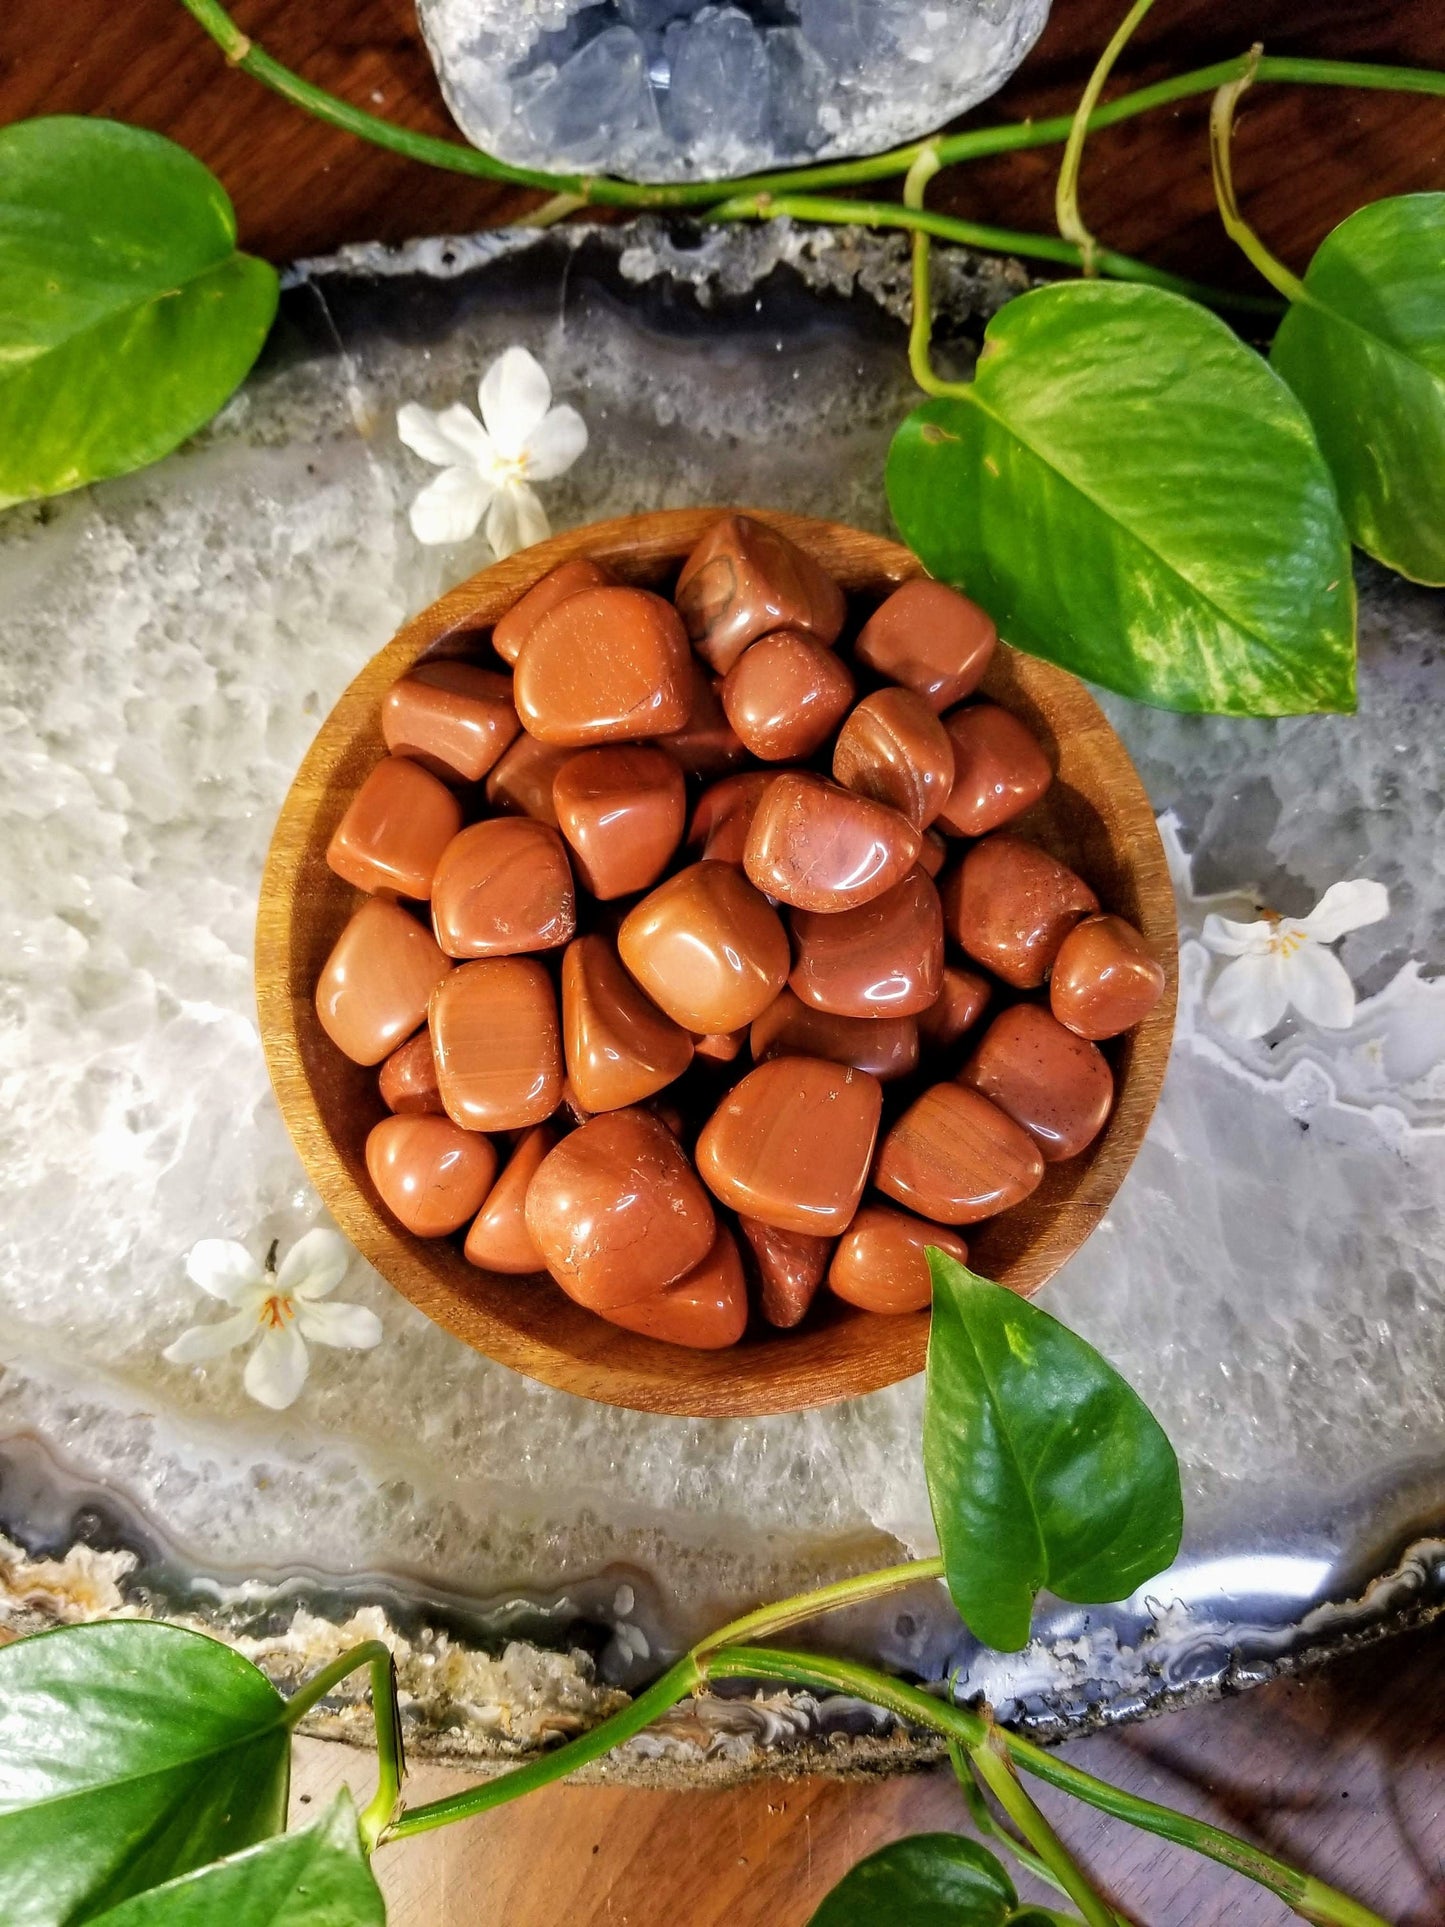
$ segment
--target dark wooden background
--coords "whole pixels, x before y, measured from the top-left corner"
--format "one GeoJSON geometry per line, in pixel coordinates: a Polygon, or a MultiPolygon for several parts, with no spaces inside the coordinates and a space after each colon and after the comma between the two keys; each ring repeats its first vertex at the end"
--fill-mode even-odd
{"type": "MultiPolygon", "coordinates": [[[[858,1856],[901,1832],[963,1823],[947,1776],[929,1775],[864,1787],[812,1781],[687,1796],[562,1788],[468,1826],[412,1842],[379,1861],[396,1927],[463,1927],[486,1917],[525,1927],[801,1927],[826,1888],[858,1856]]],[[[1441,1796],[1445,1634],[1437,1628],[1341,1661],[1325,1673],[1073,1746],[1090,1768],[1243,1831],[1356,1890],[1401,1927],[1445,1924],[1445,1832],[1441,1796]]],[[[357,241],[463,231],[523,216],[533,197],[415,166],[320,126],[230,69],[175,0],[0,0],[0,121],[53,112],[113,115],[167,132],[218,171],[237,204],[243,244],[279,262],[357,241]]],[[[1248,212],[1277,253],[1299,268],[1327,229],[1363,201],[1391,192],[1445,187],[1445,103],[1418,97],[1273,87],[1257,89],[1240,116],[1236,164],[1248,212]]],[[[1268,51],[1445,66],[1445,4],[1438,0],[1161,0],[1121,63],[1115,89],[1231,55],[1262,39],[1268,51]]],[[[1137,120],[1091,141],[1084,171],[1084,211],[1107,243],[1206,280],[1254,285],[1213,213],[1202,101],[1137,120]]],[[[437,135],[452,133],[407,0],[237,0],[238,23],[276,57],[358,104],[437,135]]],[[[1065,1830],[1134,1918],[1156,1927],[1262,1927],[1285,1910],[1220,1870],[1079,1810],[1065,1830]]],[[[1070,108],[1123,0],[1056,0],[1051,25],[1016,80],[974,119],[1050,114],[1070,108]]],[[[939,181],[935,204],[985,221],[1050,231],[1056,149],[996,159],[939,181]]],[[[360,1783],[363,1758],[317,1742],[304,1749],[296,1794],[303,1812],[340,1776],[360,1783]]],[[[430,1769],[416,1797],[440,1791],[450,1775],[430,1769]]]]}

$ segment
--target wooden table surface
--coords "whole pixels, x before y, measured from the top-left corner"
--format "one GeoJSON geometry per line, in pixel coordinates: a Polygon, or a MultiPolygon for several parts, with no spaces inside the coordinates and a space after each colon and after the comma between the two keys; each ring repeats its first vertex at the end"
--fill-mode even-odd
{"type": "MultiPolygon", "coordinates": [[[[467,1927],[484,1918],[525,1927],[801,1927],[824,1890],[858,1856],[904,1831],[962,1825],[962,1808],[946,1775],[930,1774],[866,1786],[811,1780],[692,1795],[559,1788],[476,1822],[393,1849],[378,1862],[397,1927],[467,1927]]],[[[1219,1707],[1201,1707],[1070,1747],[1092,1770],[1245,1831],[1356,1891],[1402,1927],[1445,1923],[1445,1830],[1439,1788],[1445,1730],[1445,1628],[1379,1646],[1305,1682],[1281,1682],[1219,1707]]],[[[183,142],[217,170],[236,200],[243,244],[280,262],[358,241],[468,230],[521,217],[535,197],[425,169],[320,126],[230,69],[175,0],[15,0],[0,9],[0,122],[38,113],[106,114],[156,128],[183,142]]],[[[1445,103],[1417,97],[1269,87],[1248,100],[1240,120],[1237,164],[1247,211],[1276,251],[1298,268],[1330,226],[1367,198],[1445,184],[1445,103]]],[[[1267,51],[1445,66],[1445,7],[1437,0],[1162,0],[1122,62],[1117,86],[1138,84],[1266,42],[1267,51]]],[[[1213,282],[1254,285],[1213,213],[1201,102],[1139,118],[1092,141],[1084,171],[1084,208],[1108,244],[1213,282]]],[[[406,0],[236,0],[239,24],[274,55],[346,98],[435,135],[452,133],[406,0]]],[[[1156,1927],[1250,1927],[1284,1918],[1283,1908],[1217,1868],[1076,1809],[1059,1823],[1132,1917],[1156,1927]]],[[[1123,9],[1117,0],[1055,0],[1053,21],[1018,78],[974,120],[1057,113],[1072,105],[1093,58],[1123,9]]],[[[1036,150],[953,173],[934,189],[935,205],[1008,226],[1050,230],[1056,150],[1036,150]]],[[[341,1776],[364,1785],[363,1757],[309,1742],[296,1783],[301,1812],[341,1776]]],[[[444,1769],[423,1769],[412,1797],[427,1798],[456,1782],[444,1769]]]]}

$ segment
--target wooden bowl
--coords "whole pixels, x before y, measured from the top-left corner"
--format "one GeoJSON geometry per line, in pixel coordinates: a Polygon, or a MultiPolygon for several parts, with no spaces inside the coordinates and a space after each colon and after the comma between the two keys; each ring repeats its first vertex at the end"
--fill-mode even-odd
{"type": "MultiPolygon", "coordinates": [[[[584,553],[606,563],[625,581],[667,590],[683,560],[719,509],[651,513],[577,529],[520,553],[465,581],[410,621],[351,683],[320,730],[288,794],[270,847],[258,912],[256,970],[261,1034],[280,1108],[309,1175],[342,1230],[390,1283],[430,1318],[485,1355],[558,1389],[636,1410],[692,1416],[756,1415],[813,1407],[869,1392],[918,1372],[924,1365],[929,1315],[871,1316],[821,1292],[806,1327],[796,1332],[753,1331],[727,1352],[693,1352],[626,1332],[581,1309],[548,1281],[498,1276],[470,1267],[454,1242],[417,1240],[393,1222],[372,1194],[362,1156],[367,1132],[384,1113],[373,1071],[351,1064],[327,1040],[316,1017],[314,991],[322,965],[358,899],[323,860],[329,837],[362,781],[385,752],[379,721],[383,692],[422,657],[462,653],[534,582],[564,560],[584,553]]],[[[1176,991],[1174,898],[1153,814],[1128,754],[1083,685],[1050,665],[1000,645],[982,689],[1028,723],[1054,759],[1058,780],[1019,827],[1081,872],[1107,907],[1134,922],[1169,971],[1166,995],[1142,1027],[1107,1047],[1117,1079],[1117,1102],[1106,1129],[1084,1155],[1047,1167],[1043,1183],[1025,1203],[965,1233],[976,1269],[1024,1294],[1037,1290],[1086,1239],[1107,1208],[1136,1154],[1157,1099],[1170,1046],[1176,991]]],[[[875,602],[921,568],[907,550],[883,538],[822,521],[748,509],[813,555],[850,595],[875,602]]]]}

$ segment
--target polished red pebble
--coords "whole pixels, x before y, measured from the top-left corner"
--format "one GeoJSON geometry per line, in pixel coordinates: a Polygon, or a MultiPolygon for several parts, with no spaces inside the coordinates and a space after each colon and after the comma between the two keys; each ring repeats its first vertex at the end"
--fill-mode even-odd
{"type": "Polygon", "coordinates": [[[391,1054],[425,1022],[430,994],[454,967],[437,945],[430,931],[393,901],[374,899],[363,904],[345,926],[320,974],[314,1001],[323,1030],[341,1052],[357,1064],[374,1065],[391,1054]]]}
{"type": "Polygon", "coordinates": [[[688,832],[688,843],[704,860],[729,862],[741,868],[748,834],[758,803],[774,777],[774,772],[753,769],[742,771],[723,778],[704,791],[694,810],[688,832]]]}
{"type": "Polygon", "coordinates": [[[598,933],[580,937],[568,946],[562,965],[561,998],[565,1058],[569,1083],[584,1111],[596,1113],[635,1105],[676,1080],[693,1060],[693,1043],[687,1033],[653,1004],[622,965],[611,941],[598,933]]]}
{"type": "Polygon", "coordinates": [[[694,1048],[696,1056],[715,1063],[729,1063],[735,1061],[740,1054],[749,1037],[749,1027],[743,1027],[733,1031],[707,1033],[694,1039],[694,1048]]]}
{"type": "Polygon", "coordinates": [[[765,1320],[775,1328],[790,1329],[798,1325],[806,1314],[826,1272],[834,1244],[830,1238],[789,1231],[743,1215],[738,1221],[751,1252],[758,1278],[760,1306],[765,1320]]]}
{"type": "Polygon", "coordinates": [[[944,1224],[968,1223],[991,1217],[1023,1201],[1038,1185],[1043,1175],[1044,1161],[1031,1137],[999,1108],[977,1092],[956,1083],[942,1083],[927,1090],[892,1127],[884,1138],[873,1177],[876,1188],[922,1217],[944,1224]]]}
{"type": "Polygon", "coordinates": [[[445,848],[462,826],[462,811],[455,795],[436,777],[408,758],[387,756],[367,776],[332,834],[325,857],[329,867],[346,881],[365,891],[423,900],[430,896],[434,872],[445,848]]]}
{"type": "Polygon", "coordinates": [[[830,645],[841,631],[846,612],[844,595],[832,578],[800,548],[766,525],[744,516],[724,516],[705,533],[683,565],[673,598],[699,654],[724,676],[751,642],[772,631],[785,628],[801,630],[830,645]]]}
{"type": "Polygon", "coordinates": [[[629,1108],[591,1118],[559,1143],[540,1164],[526,1192],[526,1223],[554,1278],[576,1301],[592,1309],[607,1310],[659,1293],[701,1264],[713,1247],[717,1225],[708,1195],[670,1132],[648,1112],[629,1108]]]}
{"type": "Polygon", "coordinates": [[[978,973],[957,965],[945,964],[939,996],[930,1007],[918,1015],[917,1022],[921,1050],[936,1051],[948,1049],[978,1022],[989,1003],[992,992],[989,980],[978,973]]]}
{"type": "Polygon", "coordinates": [[[365,1155],[368,1174],[383,1204],[411,1233],[424,1238],[442,1237],[456,1230],[476,1214],[493,1182],[498,1157],[489,1139],[478,1133],[460,1129],[446,1117],[432,1115],[390,1116],[376,1125],[366,1138],[365,1155]]]}
{"type": "Polygon", "coordinates": [[[553,783],[558,770],[577,752],[572,747],[543,743],[523,732],[511,745],[487,776],[485,790],[488,803],[498,813],[534,818],[555,829],[559,827],[553,797],[553,783]]]}
{"type": "Polygon", "coordinates": [[[949,734],[926,700],[910,689],[892,686],[867,695],[848,716],[833,747],[832,772],[835,779],[845,787],[894,808],[922,830],[933,822],[948,800],[954,784],[954,756],[949,734]]]}
{"type": "Polygon", "coordinates": [[[853,1018],[898,1018],[915,1016],[931,1007],[941,991],[944,965],[944,924],[938,892],[931,880],[917,868],[882,895],[856,909],[831,914],[794,910],[790,918],[796,958],[788,982],[798,997],[822,1011],[853,1018]]]}
{"type": "Polygon", "coordinates": [[[533,958],[507,957],[465,963],[451,972],[432,997],[429,1018],[441,1095],[448,1116],[464,1128],[476,1130],[524,1129],[543,1121],[555,1110],[562,1097],[563,1063],[555,993],[547,970],[533,958]]]}
{"type": "Polygon", "coordinates": [[[1041,1005],[1018,1004],[994,1018],[960,1072],[959,1081],[987,1097],[1029,1133],[1047,1162],[1063,1161],[1080,1153],[1102,1130],[1113,1104],[1114,1086],[1110,1067],[1095,1044],[1069,1031],[1041,1005]]]}
{"type": "Polygon", "coordinates": [[[512,704],[511,677],[464,661],[442,660],[420,664],[391,687],[382,701],[382,732],[390,752],[416,760],[444,782],[480,782],[519,732],[521,725],[512,704]]]}
{"type": "Polygon", "coordinates": [[[930,828],[924,832],[917,865],[931,877],[936,879],[944,867],[948,857],[948,846],[936,830],[930,828]]]}
{"type": "Polygon", "coordinates": [[[474,1266],[507,1275],[529,1275],[545,1271],[545,1262],[525,1223],[525,1199],[532,1177],[557,1140],[555,1131],[546,1124],[534,1127],[521,1138],[486,1197],[469,1230],[464,1245],[464,1255],[474,1266]]]}
{"type": "Polygon", "coordinates": [[[736,867],[709,860],[689,866],[664,881],[628,913],[618,933],[618,951],[631,974],[668,1016],[696,1036],[735,1031],[749,1024],[772,1001],[786,980],[791,958],[787,935],[779,917],[736,867]]]}
{"type": "Polygon", "coordinates": [[[743,1077],[724,1097],[698,1137],[696,1149],[697,1170],[717,1197],[739,1213],[788,1230],[824,1237],[838,1235],[851,1220],[866,1181],[881,1113],[882,1086],[870,1075],[817,1058],[789,1057],[767,1061],[743,1077]]]}
{"type": "Polygon", "coordinates": [[[541,616],[526,636],[514,673],[514,703],[525,730],[542,742],[583,747],[605,742],[634,741],[684,728],[691,712],[691,673],[686,632],[673,606],[645,589],[607,587],[578,591],[541,616]]]}
{"type": "Polygon", "coordinates": [[[933,1245],[962,1264],[967,1262],[967,1245],[953,1230],[888,1206],[864,1205],[838,1243],[826,1279],[834,1294],[864,1311],[883,1314],[903,1314],[925,1309],[932,1301],[932,1280],[925,1249],[933,1245]]]}
{"type": "Polygon", "coordinates": [[[754,1061],[760,1063],[777,1056],[816,1056],[858,1069],[885,1081],[910,1074],[917,1064],[919,1055],[918,1027],[912,1018],[861,1018],[835,1015],[815,1008],[803,1002],[787,988],[751,1025],[750,1046],[754,1061]]]}
{"type": "Polygon", "coordinates": [[[544,576],[499,619],[493,631],[492,643],[497,655],[510,664],[515,664],[525,641],[538,620],[570,596],[585,590],[614,585],[616,578],[606,566],[585,557],[577,557],[564,562],[544,576]]]}
{"type": "Polygon", "coordinates": [[[440,1096],[429,1030],[424,1030],[391,1053],[381,1065],[378,1080],[380,1096],[391,1112],[398,1114],[441,1113],[444,1109],[440,1096]]]}
{"type": "Polygon", "coordinates": [[[890,681],[904,685],[922,697],[939,714],[975,691],[985,674],[998,639],[994,621],[976,604],[942,583],[921,577],[906,582],[883,602],[866,623],[855,646],[855,656],[890,681]]]}
{"type": "Polygon", "coordinates": [[[737,1343],[746,1328],[749,1310],[746,1283],[736,1242],[729,1230],[719,1225],[712,1249],[697,1266],[674,1284],[652,1296],[599,1312],[608,1322],[641,1335],[693,1349],[718,1351],[737,1343]]]}
{"type": "Polygon", "coordinates": [[[850,670],[830,648],[803,632],[782,629],[751,644],[728,673],[722,688],[722,702],[728,721],[747,750],[762,761],[779,762],[807,759],[833,732],[851,705],[856,688],[850,670]]]}
{"type": "Polygon", "coordinates": [[[1044,795],[1052,780],[1052,768],[1043,750],[1028,728],[1007,710],[992,703],[978,703],[953,711],[944,721],[952,745],[955,770],[954,782],[939,817],[940,827],[954,834],[978,838],[1021,815],[1044,795]]]}
{"type": "Polygon", "coordinates": [[[437,867],[432,896],[433,923],[439,944],[448,955],[460,959],[510,956],[552,949],[568,942],[577,927],[576,892],[567,853],[557,830],[531,818],[499,816],[471,825],[452,840],[437,867]]]}
{"type": "Polygon", "coordinates": [[[1165,991],[1165,971],[1136,929],[1120,917],[1104,914],[1084,918],[1069,931],[1057,953],[1048,982],[1052,1015],[1077,1035],[1094,1041],[1112,1037],[1140,1023],[1157,1005],[1165,991]]]}
{"type": "Polygon", "coordinates": [[[893,888],[914,865],[920,848],[920,832],[897,812],[804,771],[788,771],[775,777],[755,809],[744,852],[744,867],[750,880],[765,894],[804,911],[837,912],[853,909],[893,888]]]}
{"type": "Polygon", "coordinates": [[[578,752],[561,766],[553,781],[553,798],[559,826],[571,849],[579,880],[591,895],[602,902],[649,888],[663,872],[682,839],[686,815],[685,785],[681,767],[660,748],[640,745],[616,745],[578,752]]]}
{"type": "Polygon", "coordinates": [[[656,738],[657,746],[669,753],[686,775],[709,780],[722,776],[747,761],[747,751],[727,719],[721,696],[721,688],[695,658],[690,656],[691,704],[688,720],[681,730],[656,738]]]}
{"type": "Polygon", "coordinates": [[[946,929],[968,956],[1016,988],[1029,989],[1042,984],[1067,934],[1082,916],[1098,911],[1098,898],[1077,874],[1036,845],[1003,831],[985,838],[970,849],[957,869],[944,878],[941,893],[946,929]]]}

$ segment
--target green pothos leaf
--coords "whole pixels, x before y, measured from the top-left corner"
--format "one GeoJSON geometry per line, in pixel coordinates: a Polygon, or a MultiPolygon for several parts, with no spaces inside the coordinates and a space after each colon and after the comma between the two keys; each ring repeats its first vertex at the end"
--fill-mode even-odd
{"type": "Polygon", "coordinates": [[[970,1839],[947,1833],[928,1833],[892,1842],[855,1865],[825,1898],[811,1918],[808,1927],[1007,1927],[1017,1906],[1017,1894],[1003,1865],[990,1851],[970,1839]]]}
{"type": "Polygon", "coordinates": [[[1136,1393],[1087,1343],[1039,1308],[931,1247],[928,1254],[934,1284],[924,1419],[924,1467],[950,1595],[973,1634],[996,1650],[1016,1650],[1027,1642],[1035,1594],[1044,1586],[1071,1603],[1100,1603],[1120,1599],[1173,1562],[1183,1527],[1178,1461],[1164,1433],[1136,1393]]]}
{"type": "Polygon", "coordinates": [[[1354,707],[1355,603],[1348,544],[1332,483],[1303,408],[1283,382],[1215,316],[1177,295],[1137,284],[1078,282],[1038,289],[1008,303],[989,324],[976,378],[960,396],[929,400],[910,415],[896,433],[886,468],[890,505],[903,536],[931,573],[962,588],[989,610],[1007,640],[1105,687],[1167,709],[1268,716],[1354,707]]]}
{"type": "Polygon", "coordinates": [[[21,122],[0,131],[0,505],[57,493],[155,461],[204,424],[238,386],[260,351],[276,309],[278,282],[271,266],[237,250],[233,210],[221,184],[189,152],[155,134],[106,120],[57,116],[21,122]]]}
{"type": "Polygon", "coordinates": [[[1292,305],[1276,335],[1269,359],[1306,408],[1336,484],[1351,537],[1363,550],[1415,581],[1445,584],[1445,193],[1422,193],[1379,201],[1354,213],[1324,239],[1305,274],[1303,298],[1292,305]]]}

